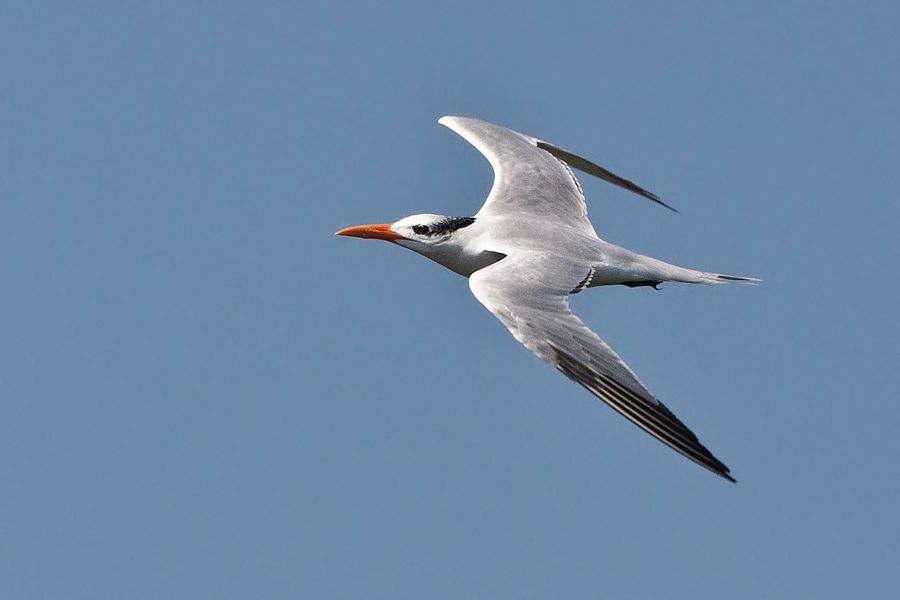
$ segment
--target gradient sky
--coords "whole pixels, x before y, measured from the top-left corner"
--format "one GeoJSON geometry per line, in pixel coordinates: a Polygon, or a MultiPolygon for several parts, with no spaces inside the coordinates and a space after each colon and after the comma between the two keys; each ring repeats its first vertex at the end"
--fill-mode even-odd
{"type": "Polygon", "coordinates": [[[900,404],[898,398],[900,168],[900,9],[896,3],[575,3],[454,3],[3,3],[0,19],[0,446],[0,587],[5,598],[510,598],[888,598],[900,589],[900,404]],[[418,213],[475,214],[491,184],[491,171],[479,153],[435,120],[446,113],[476,116],[542,137],[639,182],[682,211],[676,215],[590,177],[581,175],[595,229],[608,240],[682,265],[764,278],[764,285],[589,290],[573,306],[732,470],[740,483],[732,486],[659,444],[522,348],[470,294],[465,280],[412,253],[384,243],[333,237],[336,229],[418,213]]]}

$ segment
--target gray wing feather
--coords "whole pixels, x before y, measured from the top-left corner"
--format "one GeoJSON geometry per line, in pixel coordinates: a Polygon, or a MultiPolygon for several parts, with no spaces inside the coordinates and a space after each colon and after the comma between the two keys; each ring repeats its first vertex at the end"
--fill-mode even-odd
{"type": "Polygon", "coordinates": [[[494,184],[484,204],[476,216],[526,214],[544,220],[550,219],[594,235],[594,230],[587,217],[587,209],[583,195],[570,170],[556,158],[537,147],[537,140],[520,133],[476,119],[444,116],[438,122],[448,127],[469,142],[487,158],[494,171],[494,184]]]}
{"type": "Polygon", "coordinates": [[[730,481],[735,481],[729,471],[669,409],[652,395],[614,350],[572,313],[566,297],[589,267],[573,263],[561,257],[549,257],[535,253],[525,253],[518,256],[510,256],[491,266],[476,272],[470,278],[470,288],[476,298],[504,324],[516,339],[542,359],[582,386],[624,416],[662,442],[703,467],[730,481]]]}
{"type": "Polygon", "coordinates": [[[483,121],[466,117],[444,116],[438,122],[457,133],[478,149],[489,160],[495,175],[493,187],[479,214],[499,214],[524,213],[543,218],[553,216],[557,220],[594,234],[594,230],[587,217],[587,208],[581,187],[569,167],[573,167],[642,196],[667,208],[675,210],[660,200],[658,196],[590,161],[539,139],[483,121]]]}

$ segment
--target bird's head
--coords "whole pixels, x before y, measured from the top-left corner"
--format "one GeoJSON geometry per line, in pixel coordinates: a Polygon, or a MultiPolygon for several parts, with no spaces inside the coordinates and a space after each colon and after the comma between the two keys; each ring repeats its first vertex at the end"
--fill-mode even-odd
{"type": "Polygon", "coordinates": [[[419,214],[406,217],[394,223],[364,225],[347,228],[336,232],[336,235],[366,238],[380,239],[396,243],[420,253],[428,254],[432,251],[439,250],[442,246],[451,245],[456,233],[461,229],[474,223],[475,219],[471,217],[453,217],[430,214],[419,214]]]}
{"type": "Polygon", "coordinates": [[[502,259],[506,255],[487,248],[482,248],[475,242],[479,237],[478,228],[465,229],[476,222],[475,217],[454,217],[430,214],[417,214],[402,219],[394,223],[363,225],[340,230],[335,235],[380,239],[389,241],[414,251],[438,263],[459,274],[467,277],[476,271],[502,259]]]}

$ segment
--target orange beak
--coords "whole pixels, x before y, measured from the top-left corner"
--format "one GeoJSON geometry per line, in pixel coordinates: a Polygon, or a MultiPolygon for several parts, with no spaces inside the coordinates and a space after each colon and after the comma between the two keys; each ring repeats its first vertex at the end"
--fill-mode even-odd
{"type": "Polygon", "coordinates": [[[390,230],[392,223],[385,224],[374,224],[351,227],[337,231],[335,235],[356,237],[363,238],[369,238],[380,239],[393,242],[400,239],[405,239],[404,237],[390,230]]]}

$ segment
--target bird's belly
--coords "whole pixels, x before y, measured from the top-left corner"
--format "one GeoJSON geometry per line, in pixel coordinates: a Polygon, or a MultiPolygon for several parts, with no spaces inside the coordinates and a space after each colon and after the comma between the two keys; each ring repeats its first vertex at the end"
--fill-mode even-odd
{"type": "Polygon", "coordinates": [[[586,287],[590,287],[608,285],[616,285],[635,281],[640,278],[633,270],[625,266],[603,264],[599,264],[595,266],[593,274],[590,281],[586,287]]]}

